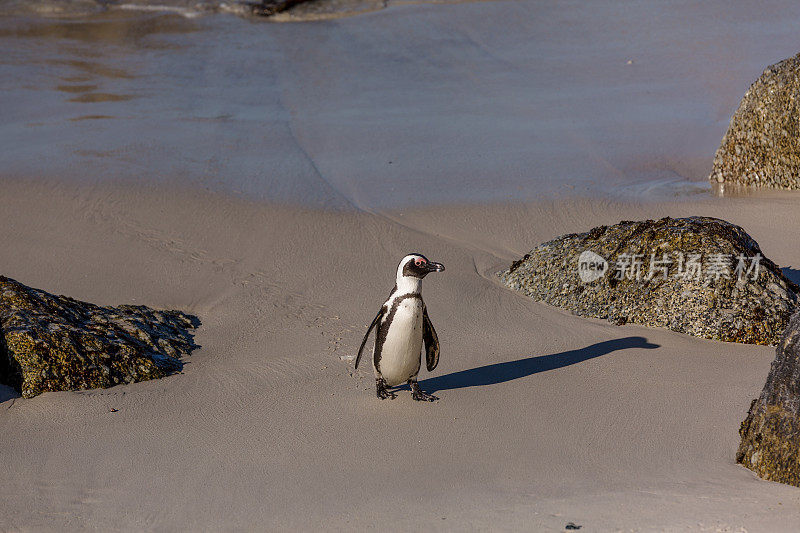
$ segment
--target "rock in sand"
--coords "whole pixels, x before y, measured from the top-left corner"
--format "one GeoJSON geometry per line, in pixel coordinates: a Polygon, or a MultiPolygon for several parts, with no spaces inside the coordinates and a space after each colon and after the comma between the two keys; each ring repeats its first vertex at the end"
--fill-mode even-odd
{"type": "Polygon", "coordinates": [[[736,457],[737,462],[752,470],[765,479],[800,486],[800,312],[793,315],[778,345],[775,359],[772,364],[766,383],[760,396],[752,402],[749,412],[740,429],[741,442],[736,457]]]}
{"type": "Polygon", "coordinates": [[[627,322],[667,329],[709,339],[733,342],[771,345],[777,342],[798,302],[799,287],[784,276],[779,267],[763,255],[758,244],[740,227],[720,219],[705,217],[689,217],[639,221],[624,221],[612,226],[599,226],[586,233],[566,235],[540,245],[498,275],[504,284],[535,299],[570,311],[577,315],[605,319],[621,325],[627,322]]]}
{"type": "Polygon", "coordinates": [[[182,369],[181,357],[189,354],[196,346],[189,331],[199,325],[198,318],[175,311],[157,311],[144,306],[103,307],[28,287],[4,276],[0,276],[0,383],[12,386],[27,398],[49,391],[101,388],[162,377],[182,369]]]}
{"type": "Polygon", "coordinates": [[[712,171],[709,178],[712,182],[791,189],[800,189],[800,53],[767,68],[759,78],[749,88],[732,118],[729,127],[715,156],[712,171]]]}

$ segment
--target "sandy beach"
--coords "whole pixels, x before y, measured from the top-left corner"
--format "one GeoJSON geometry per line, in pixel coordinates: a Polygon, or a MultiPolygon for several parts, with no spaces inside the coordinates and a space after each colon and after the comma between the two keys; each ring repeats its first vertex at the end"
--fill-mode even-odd
{"type": "Polygon", "coordinates": [[[84,40],[66,34],[26,37],[19,28],[42,24],[4,16],[0,40],[54,48],[68,42],[67,57],[99,44],[109,47],[74,63],[23,64],[29,52],[21,51],[0,65],[0,72],[42,76],[49,68],[83,69],[90,94],[136,94],[132,99],[80,103],[49,79],[33,99],[19,77],[0,82],[9,119],[0,129],[0,245],[1,273],[37,288],[104,305],[130,303],[186,311],[203,320],[182,373],[163,379],[97,390],[46,393],[28,400],[0,385],[0,529],[10,531],[232,531],[345,530],[562,531],[570,521],[585,531],[797,531],[800,527],[800,489],[761,480],[734,462],[740,424],[764,383],[775,348],[710,341],[664,330],[581,318],[513,293],[494,274],[544,240],[604,224],[666,216],[712,215],[742,226],[790,278],[800,282],[800,194],[779,191],[715,197],[705,181],[715,149],[739,98],[766,65],[796,52],[794,8],[787,1],[711,17],[723,3],[673,3],[647,18],[641,8],[566,6],[555,3],[493,2],[443,5],[396,5],[370,14],[333,21],[265,26],[233,17],[208,30],[208,19],[170,19],[164,27],[190,30],[154,34],[164,48],[144,46],[122,55],[104,33],[84,40]],[[419,375],[422,388],[441,397],[436,403],[413,402],[406,390],[394,401],[376,400],[371,368],[350,362],[373,315],[393,285],[397,260],[413,250],[446,264],[446,273],[425,280],[424,298],[443,347],[437,370],[419,375]],[[150,83],[163,73],[173,40],[197,40],[236,24],[268,35],[268,45],[228,71],[208,69],[201,85],[179,95],[150,83]],[[239,83],[235,71],[244,64],[261,70],[239,83]],[[219,105],[219,109],[191,105],[194,97],[219,105]]]}
{"type": "Polygon", "coordinates": [[[326,212],[256,204],[198,191],[61,188],[55,184],[5,182],[2,205],[4,231],[0,239],[8,272],[24,272],[27,283],[103,304],[130,302],[191,311],[204,319],[196,341],[203,347],[189,358],[184,373],[161,380],[92,391],[49,393],[30,400],[10,398],[3,402],[4,527],[14,530],[99,529],[373,529],[386,522],[405,527],[560,530],[569,520],[590,530],[788,530],[798,527],[798,489],[762,481],[734,463],[738,425],[759,391],[774,354],[773,348],[713,342],[665,331],[579,318],[508,291],[491,274],[521,254],[531,242],[620,218],[703,213],[740,223],[783,265],[800,265],[800,247],[786,245],[789,228],[800,222],[795,195],[639,205],[592,200],[389,212],[381,215],[326,212]],[[447,264],[447,274],[426,283],[425,298],[444,345],[440,367],[421,384],[442,398],[436,404],[418,404],[407,393],[392,401],[377,401],[371,371],[357,370],[339,357],[353,354],[377,304],[390,286],[398,250],[420,249],[447,264]]]}

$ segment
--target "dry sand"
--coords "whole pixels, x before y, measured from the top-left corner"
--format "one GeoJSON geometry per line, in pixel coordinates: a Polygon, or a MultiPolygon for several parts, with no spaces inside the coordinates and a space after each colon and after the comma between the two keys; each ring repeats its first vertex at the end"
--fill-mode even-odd
{"type": "Polygon", "coordinates": [[[87,188],[42,182],[4,180],[0,200],[0,244],[4,273],[34,286],[102,304],[133,303],[186,310],[202,318],[198,344],[182,375],[104,390],[48,393],[27,401],[4,394],[0,409],[0,462],[3,466],[0,516],[5,530],[233,530],[344,529],[559,530],[572,521],[587,531],[638,530],[787,531],[800,529],[800,490],[760,480],[734,462],[738,426],[762,385],[774,353],[773,348],[712,342],[666,331],[587,320],[531,301],[498,285],[491,274],[537,243],[556,235],[629,218],[702,214],[722,217],[745,227],[781,266],[800,266],[800,250],[792,229],[800,223],[796,195],[778,194],[752,198],[706,198],[675,203],[631,204],[576,199],[519,205],[425,209],[379,213],[329,212],[264,205],[186,189],[100,187],[87,188]],[[353,354],[371,317],[393,283],[394,262],[413,249],[447,265],[446,273],[426,280],[423,294],[442,341],[441,364],[421,384],[442,399],[434,404],[414,403],[406,391],[393,401],[376,400],[370,370],[356,371],[339,357],[353,354]]]}

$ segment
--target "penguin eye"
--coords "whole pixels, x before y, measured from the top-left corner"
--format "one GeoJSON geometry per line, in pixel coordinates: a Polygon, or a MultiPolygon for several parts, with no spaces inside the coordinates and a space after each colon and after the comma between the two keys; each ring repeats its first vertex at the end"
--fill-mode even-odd
{"type": "Polygon", "coordinates": [[[420,258],[416,258],[418,259],[415,259],[415,264],[418,266],[422,266],[425,264],[425,260],[420,258]]]}

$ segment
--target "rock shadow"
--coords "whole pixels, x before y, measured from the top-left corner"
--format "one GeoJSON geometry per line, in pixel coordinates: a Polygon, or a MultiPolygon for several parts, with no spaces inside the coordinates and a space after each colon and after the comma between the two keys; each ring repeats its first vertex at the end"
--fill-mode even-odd
{"type": "Polygon", "coordinates": [[[791,267],[785,267],[781,269],[783,275],[791,281],[800,286],[800,269],[796,269],[791,267]]]}
{"type": "Polygon", "coordinates": [[[0,404],[7,401],[14,399],[20,398],[21,394],[11,386],[4,385],[0,384],[0,404]]]}

